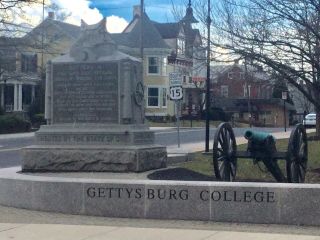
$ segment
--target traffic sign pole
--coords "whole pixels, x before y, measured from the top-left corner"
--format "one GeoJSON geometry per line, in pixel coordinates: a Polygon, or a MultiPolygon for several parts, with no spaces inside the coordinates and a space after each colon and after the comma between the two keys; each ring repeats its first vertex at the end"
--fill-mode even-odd
{"type": "Polygon", "coordinates": [[[178,144],[178,148],[180,148],[180,101],[178,100],[179,101],[175,101],[175,102],[177,109],[177,132],[178,144]]]}
{"type": "Polygon", "coordinates": [[[175,101],[176,117],[177,132],[178,144],[178,148],[180,148],[180,113],[181,101],[183,98],[182,78],[181,74],[178,72],[171,72],[173,73],[169,73],[170,94],[170,100],[175,101]]]}

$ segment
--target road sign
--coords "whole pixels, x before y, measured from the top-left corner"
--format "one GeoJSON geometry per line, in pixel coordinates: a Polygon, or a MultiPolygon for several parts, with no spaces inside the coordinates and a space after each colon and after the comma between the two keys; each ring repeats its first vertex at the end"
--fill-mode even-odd
{"type": "Polygon", "coordinates": [[[287,91],[283,91],[282,94],[282,98],[283,100],[287,100],[287,91]]]}
{"type": "Polygon", "coordinates": [[[181,100],[183,97],[183,91],[182,86],[174,86],[170,87],[170,99],[173,100],[181,100]]]}
{"type": "Polygon", "coordinates": [[[182,77],[180,73],[178,72],[172,72],[170,73],[169,74],[169,85],[172,86],[181,86],[182,84],[182,77]]]}

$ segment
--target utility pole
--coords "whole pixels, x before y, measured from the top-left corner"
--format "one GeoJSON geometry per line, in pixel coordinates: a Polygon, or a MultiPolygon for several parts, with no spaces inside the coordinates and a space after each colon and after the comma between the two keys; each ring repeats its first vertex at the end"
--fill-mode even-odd
{"type": "Polygon", "coordinates": [[[249,88],[248,74],[247,61],[247,57],[245,57],[245,80],[246,84],[247,100],[248,107],[249,125],[251,129],[252,125],[252,114],[251,107],[250,96],[251,88],[249,88]]]}
{"type": "Polygon", "coordinates": [[[288,94],[288,93],[287,91],[283,91],[282,93],[283,105],[283,111],[284,125],[284,129],[286,133],[286,106],[285,106],[288,94]]]}
{"type": "MultiPolygon", "coordinates": [[[[141,0],[140,3],[140,48],[141,66],[141,81],[144,87],[144,47],[143,43],[144,37],[143,32],[143,28],[144,10],[144,0],[141,0]]],[[[142,117],[143,124],[144,122],[145,116],[143,116],[142,117]]],[[[143,115],[145,114],[143,110],[142,113],[143,115]]]]}
{"type": "Polygon", "coordinates": [[[205,152],[209,152],[209,147],[210,127],[210,32],[211,20],[210,15],[211,9],[210,4],[210,0],[208,0],[208,7],[207,26],[207,70],[206,89],[206,123],[205,142],[205,152]]]}

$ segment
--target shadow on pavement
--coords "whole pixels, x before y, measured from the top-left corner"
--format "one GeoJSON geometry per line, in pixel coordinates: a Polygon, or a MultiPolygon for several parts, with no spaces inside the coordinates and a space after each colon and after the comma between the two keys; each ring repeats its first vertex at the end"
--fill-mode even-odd
{"type": "Polygon", "coordinates": [[[216,178],[212,176],[205,175],[188,169],[182,168],[172,168],[168,169],[158,170],[148,175],[148,179],[155,180],[172,180],[191,181],[216,181],[216,178]]]}

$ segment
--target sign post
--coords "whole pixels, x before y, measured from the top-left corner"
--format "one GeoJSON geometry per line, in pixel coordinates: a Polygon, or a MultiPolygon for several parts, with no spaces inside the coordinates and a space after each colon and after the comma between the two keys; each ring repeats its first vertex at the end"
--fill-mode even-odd
{"type": "Polygon", "coordinates": [[[183,98],[182,79],[182,77],[180,73],[176,72],[171,72],[173,73],[169,73],[170,94],[170,100],[174,101],[175,103],[176,114],[177,122],[177,132],[178,144],[178,148],[180,148],[180,106],[180,102],[183,98]]]}
{"type": "Polygon", "coordinates": [[[283,105],[284,122],[284,127],[286,133],[286,112],[285,103],[287,99],[287,91],[283,91],[282,93],[283,105]]]}

